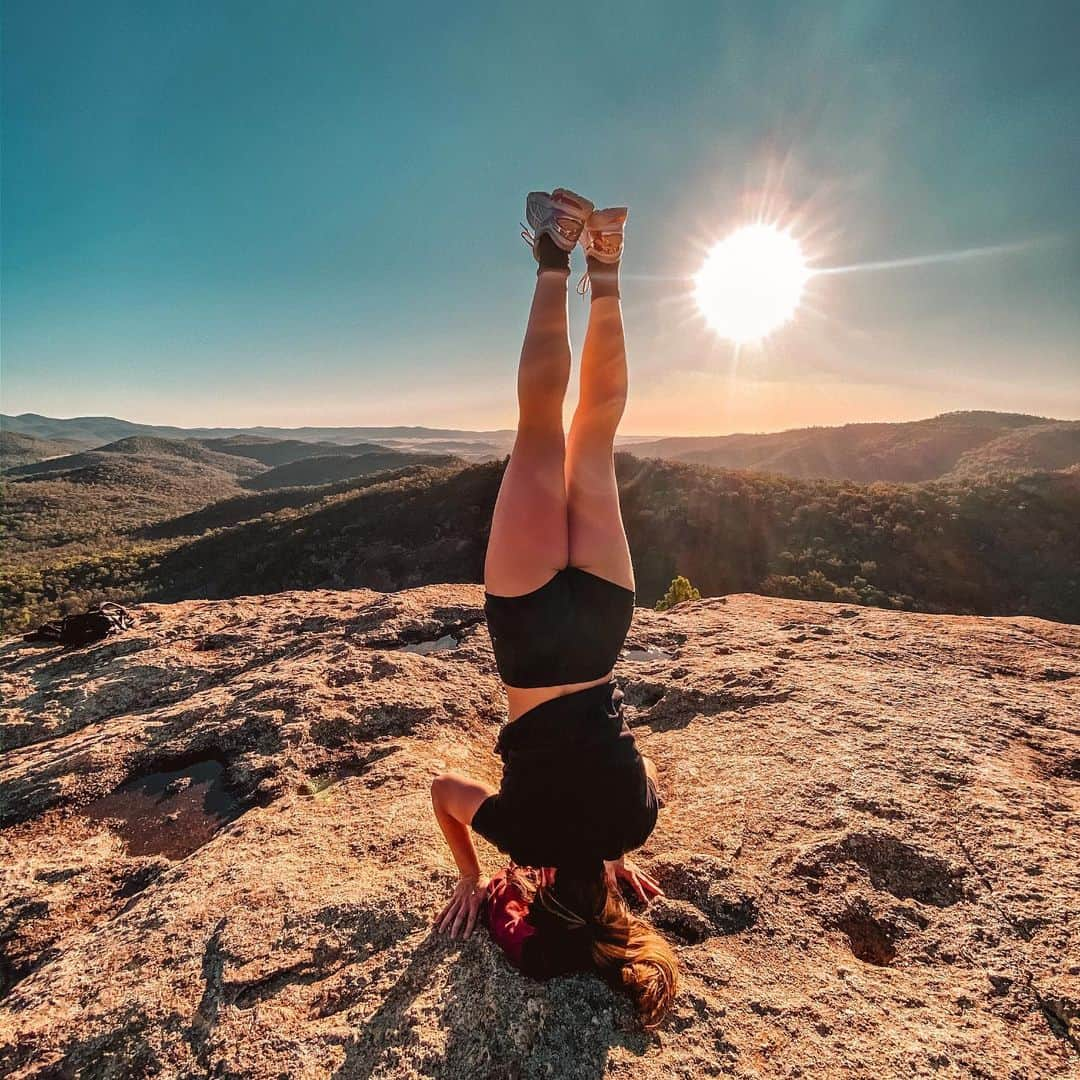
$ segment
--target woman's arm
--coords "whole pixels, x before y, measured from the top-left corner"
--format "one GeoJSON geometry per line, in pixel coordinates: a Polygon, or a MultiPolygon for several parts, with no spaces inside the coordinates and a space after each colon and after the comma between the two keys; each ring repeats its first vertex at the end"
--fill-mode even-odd
{"type": "Polygon", "coordinates": [[[470,778],[444,773],[433,781],[431,790],[434,813],[459,870],[460,879],[449,902],[434,921],[440,932],[449,931],[454,939],[462,929],[462,936],[470,937],[483,902],[488,881],[482,874],[471,835],[469,825],[481,803],[494,792],[491,788],[470,778]]]}

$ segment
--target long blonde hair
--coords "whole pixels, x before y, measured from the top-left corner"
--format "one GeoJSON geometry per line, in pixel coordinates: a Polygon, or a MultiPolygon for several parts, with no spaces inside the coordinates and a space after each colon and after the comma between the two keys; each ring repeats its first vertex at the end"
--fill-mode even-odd
{"type": "Polygon", "coordinates": [[[619,889],[610,887],[603,872],[579,876],[560,869],[553,885],[542,887],[536,878],[522,874],[518,867],[518,886],[531,903],[529,920],[538,929],[538,945],[552,956],[550,973],[588,966],[630,995],[642,1027],[650,1031],[658,1027],[672,1007],[679,985],[678,961],[670,944],[652,925],[630,911],[619,889]]]}

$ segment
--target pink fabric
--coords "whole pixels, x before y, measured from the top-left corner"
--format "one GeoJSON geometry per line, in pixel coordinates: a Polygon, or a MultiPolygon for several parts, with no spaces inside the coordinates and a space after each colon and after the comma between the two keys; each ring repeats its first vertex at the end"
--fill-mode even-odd
{"type": "Polygon", "coordinates": [[[507,870],[502,870],[491,878],[488,887],[486,909],[486,920],[492,938],[504,952],[514,966],[521,968],[525,943],[536,934],[536,929],[527,920],[529,906],[516,883],[509,875],[507,870]]]}

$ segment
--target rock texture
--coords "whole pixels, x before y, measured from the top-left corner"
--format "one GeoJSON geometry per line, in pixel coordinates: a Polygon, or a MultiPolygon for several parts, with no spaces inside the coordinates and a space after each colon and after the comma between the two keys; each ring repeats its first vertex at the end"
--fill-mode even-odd
{"type": "MultiPolygon", "coordinates": [[[[492,745],[503,711],[477,586],[438,586],[397,593],[313,592],[137,608],[137,629],[86,650],[67,652],[10,642],[0,650],[5,752],[0,763],[0,1073],[15,1076],[414,1077],[1070,1077],[1080,1064],[1077,808],[1080,789],[1080,629],[1024,618],[936,617],[742,596],[688,603],[662,614],[640,609],[618,670],[641,747],[657,761],[669,805],[640,859],[667,888],[648,914],[678,942],[685,983],[674,1016],[655,1039],[635,1031],[627,1002],[590,976],[536,984],[513,971],[483,934],[458,944],[431,934],[430,923],[453,883],[452,865],[429,812],[429,779],[447,767],[498,779],[492,745]]],[[[498,854],[480,845],[491,870],[498,854]]]]}

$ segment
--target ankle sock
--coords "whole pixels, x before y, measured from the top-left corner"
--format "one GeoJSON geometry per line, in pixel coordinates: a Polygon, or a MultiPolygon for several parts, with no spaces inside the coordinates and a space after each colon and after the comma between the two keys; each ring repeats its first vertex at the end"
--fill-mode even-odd
{"type": "Polygon", "coordinates": [[[544,270],[557,270],[564,271],[569,275],[570,265],[570,253],[559,248],[548,233],[544,233],[540,238],[536,250],[538,261],[538,274],[544,270]]]}
{"type": "Polygon", "coordinates": [[[594,299],[604,297],[620,298],[619,279],[619,263],[606,263],[594,258],[586,258],[592,296],[594,299]]]}

